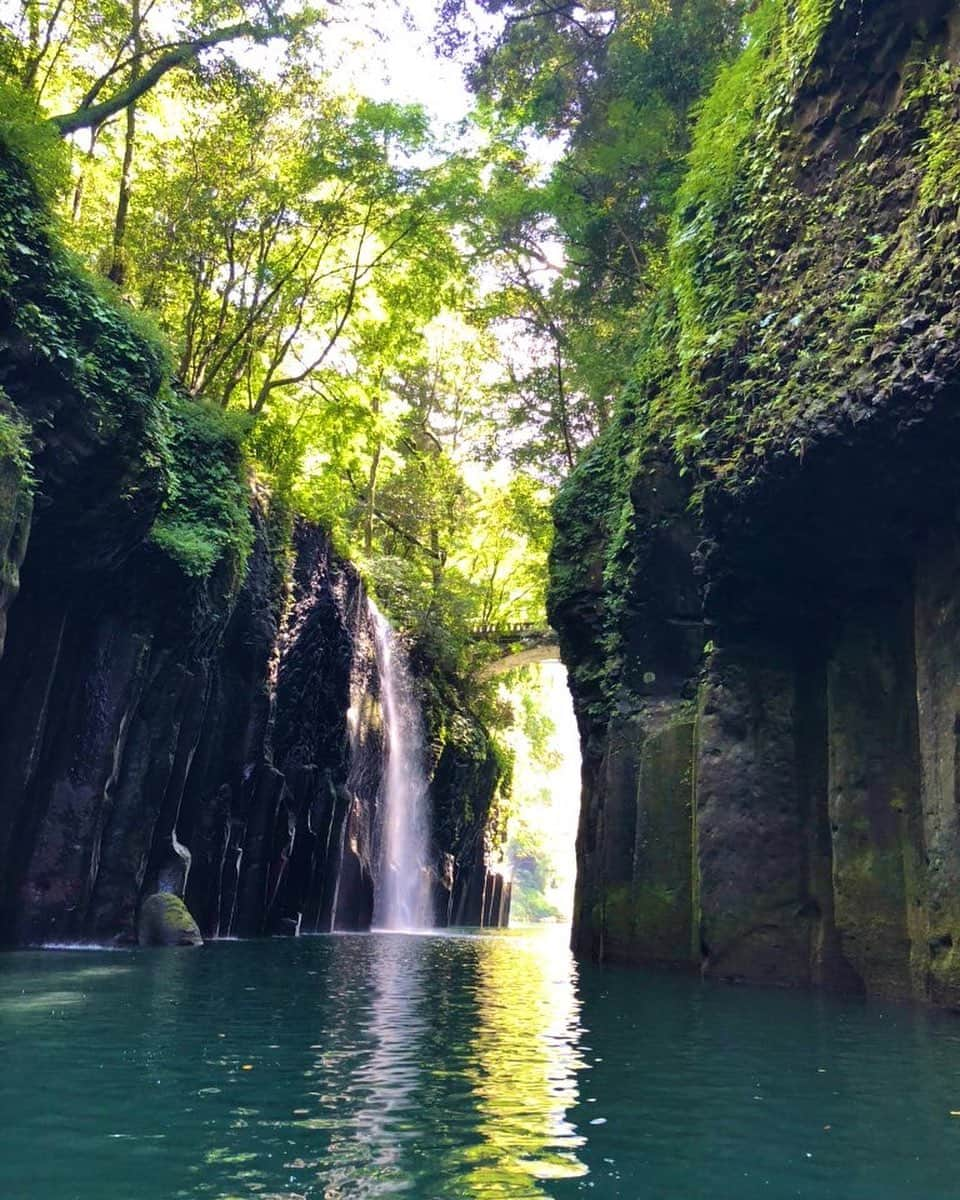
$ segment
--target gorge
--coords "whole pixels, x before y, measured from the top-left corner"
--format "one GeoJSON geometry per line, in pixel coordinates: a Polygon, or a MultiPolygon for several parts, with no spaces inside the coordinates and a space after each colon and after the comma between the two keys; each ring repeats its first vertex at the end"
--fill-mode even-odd
{"type": "MultiPolygon", "coordinates": [[[[748,49],[723,70],[699,121],[668,260],[667,285],[639,339],[636,374],[611,423],[570,476],[557,502],[551,604],[581,723],[585,781],[576,946],[602,957],[686,964],[726,977],[861,988],[953,1004],[955,967],[954,677],[955,313],[951,271],[956,19],[951,4],[930,2],[908,17],[892,6],[813,5],[791,24],[775,3],[754,16],[748,49]]],[[[3,569],[1,935],[10,944],[129,936],[140,899],[156,890],[181,891],[206,935],[367,927],[374,915],[374,878],[401,859],[399,828],[377,826],[386,715],[398,730],[409,685],[383,686],[391,644],[356,575],[316,524],[272,512],[269,496],[251,496],[232,433],[165,383],[158,348],[79,276],[56,246],[24,165],[5,153],[3,569]]],[[[415,868],[430,879],[431,900],[404,898],[401,908],[478,922],[487,907],[485,827],[498,772],[479,735],[479,757],[452,743],[431,746],[433,787],[472,794],[434,796],[435,830],[455,806],[475,814],[415,868]]],[[[386,772],[414,779],[419,771],[400,736],[386,772]]]]}
{"type": "MultiPolygon", "coordinates": [[[[792,23],[774,2],[753,16],[748,48],[722,70],[695,133],[661,295],[648,312],[632,382],[608,427],[566,481],[557,502],[550,603],[580,722],[584,775],[574,946],[595,958],[696,967],[708,975],[956,1002],[955,893],[960,873],[954,779],[956,422],[952,261],[956,20],[952,4],[931,2],[909,17],[892,5],[813,5],[792,23]]],[[[488,736],[445,684],[426,706],[428,753],[411,752],[411,693],[384,622],[322,528],[249,489],[230,426],[167,384],[158,346],[79,274],[56,244],[29,172],[11,149],[4,156],[2,571],[0,937],[9,945],[132,938],[139,902],[158,890],[182,895],[205,937],[367,928],[378,914],[387,925],[502,924],[509,891],[490,867],[500,767],[488,736]],[[407,788],[412,806],[400,824],[384,815],[383,796],[407,788]]]]}
{"type": "Polygon", "coordinates": [[[433,35],[468,77],[476,108],[454,133],[437,134],[426,109],[352,91],[325,59],[336,14],[183,8],[175,52],[149,4],[96,21],[80,0],[0,18],[0,947],[0,1193],[25,1200],[379,1197],[528,1198],[952,1200],[960,982],[960,11],[958,0],[627,0],[621,5],[450,0],[433,35]],[[560,654],[575,712],[581,781],[573,928],[554,923],[548,838],[558,729],[524,670],[560,654]]]}

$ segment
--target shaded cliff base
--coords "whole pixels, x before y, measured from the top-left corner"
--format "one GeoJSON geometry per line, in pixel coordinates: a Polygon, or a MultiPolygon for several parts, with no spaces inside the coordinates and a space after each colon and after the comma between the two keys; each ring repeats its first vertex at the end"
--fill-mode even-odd
{"type": "Polygon", "coordinates": [[[889,597],[853,611],[828,638],[731,645],[710,652],[694,699],[648,699],[609,723],[586,764],[576,921],[576,948],[595,957],[696,968],[713,977],[791,985],[815,985],[960,1007],[960,590],[960,530],[925,545],[915,569],[889,597]]]}
{"type": "MultiPolygon", "coordinates": [[[[187,589],[145,552],[120,575],[58,577],[45,569],[40,553],[26,556],[20,595],[11,609],[6,653],[0,663],[0,766],[5,782],[0,816],[0,938],[9,945],[133,939],[141,901],[159,890],[182,895],[206,938],[369,928],[378,875],[384,745],[373,631],[363,587],[355,570],[334,554],[324,533],[312,525],[295,526],[289,585],[285,585],[285,555],[271,553],[269,524],[259,516],[254,547],[240,588],[217,587],[218,576],[187,589]]],[[[505,924],[509,907],[498,892],[486,822],[499,778],[479,727],[472,744],[443,743],[433,787],[436,805],[458,815],[452,839],[437,846],[434,885],[436,924],[505,924]]]]}

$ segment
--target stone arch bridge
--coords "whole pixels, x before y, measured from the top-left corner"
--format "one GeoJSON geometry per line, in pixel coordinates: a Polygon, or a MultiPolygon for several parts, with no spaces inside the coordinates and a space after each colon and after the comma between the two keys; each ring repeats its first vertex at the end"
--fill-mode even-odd
{"type": "Polygon", "coordinates": [[[545,662],[560,662],[560,652],[556,632],[547,625],[527,622],[499,624],[477,624],[472,631],[473,640],[487,642],[503,651],[498,658],[484,664],[477,672],[478,679],[488,679],[519,667],[545,662]]]}

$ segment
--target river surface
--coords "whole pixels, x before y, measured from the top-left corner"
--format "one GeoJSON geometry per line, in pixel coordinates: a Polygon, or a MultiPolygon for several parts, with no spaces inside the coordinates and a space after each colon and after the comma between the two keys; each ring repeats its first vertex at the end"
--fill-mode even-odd
{"type": "Polygon", "coordinates": [[[564,930],[463,935],[340,935],[285,941],[211,944],[201,950],[15,953],[0,957],[0,1196],[3,1200],[348,1199],[403,1195],[415,1200],[535,1197],[655,1200],[957,1200],[960,1188],[960,1098],[960,1019],[897,1006],[870,1006],[815,995],[728,987],[668,974],[575,966],[565,948],[564,930]]]}

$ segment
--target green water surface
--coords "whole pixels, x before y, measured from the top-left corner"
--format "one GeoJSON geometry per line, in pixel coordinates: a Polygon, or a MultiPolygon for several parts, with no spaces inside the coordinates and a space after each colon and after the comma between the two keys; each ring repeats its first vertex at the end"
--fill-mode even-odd
{"type": "Polygon", "coordinates": [[[954,1017],[804,994],[727,987],[669,974],[576,966],[565,948],[565,931],[471,935],[347,935],[274,942],[210,944],[201,950],[29,952],[0,956],[0,1199],[5,1200],[176,1200],[183,1197],[346,1200],[401,1195],[421,1200],[482,1197],[686,1200],[958,1200],[960,1190],[960,1091],[960,1022],[954,1017]]]}

